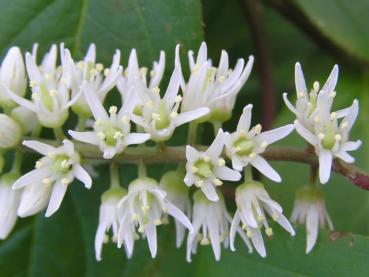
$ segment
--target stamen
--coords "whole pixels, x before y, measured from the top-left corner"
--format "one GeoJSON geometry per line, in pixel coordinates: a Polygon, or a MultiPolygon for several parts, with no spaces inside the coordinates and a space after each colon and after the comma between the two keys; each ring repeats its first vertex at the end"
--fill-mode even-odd
{"type": "Polygon", "coordinates": [[[256,157],[256,153],[252,152],[249,154],[250,159],[251,158],[255,158],[256,157]]]}
{"type": "Polygon", "coordinates": [[[152,91],[154,95],[159,95],[160,91],[159,86],[158,88],[157,86],[153,88],[152,91]]]}
{"type": "Polygon", "coordinates": [[[220,166],[224,166],[226,162],[225,161],[223,158],[219,158],[218,161],[218,165],[220,166]]]}
{"type": "Polygon", "coordinates": [[[265,229],[265,232],[267,236],[272,236],[273,235],[273,231],[272,228],[269,227],[265,229]]]}
{"type": "Polygon", "coordinates": [[[210,243],[208,238],[204,237],[205,238],[201,239],[200,244],[203,245],[209,245],[209,243],[210,243]]]}
{"type": "Polygon", "coordinates": [[[272,218],[274,221],[278,221],[279,220],[279,216],[275,213],[272,214],[272,218]]]}
{"type": "Polygon", "coordinates": [[[198,168],[194,166],[191,168],[192,173],[197,173],[198,172],[198,168]]]}
{"type": "Polygon", "coordinates": [[[178,113],[176,112],[171,112],[170,116],[173,120],[174,119],[178,117],[178,113]]]}
{"type": "Polygon", "coordinates": [[[268,146],[268,142],[267,141],[263,141],[261,144],[261,148],[265,148],[264,149],[268,146]]]}
{"type": "Polygon", "coordinates": [[[70,181],[68,178],[63,178],[61,181],[62,184],[67,185],[71,182],[70,181]]]}
{"type": "Polygon", "coordinates": [[[204,156],[203,159],[205,162],[210,162],[210,157],[208,156],[204,156]]]}
{"type": "Polygon", "coordinates": [[[118,139],[122,137],[123,137],[123,133],[121,131],[116,131],[118,132],[115,132],[113,137],[115,138],[113,139],[118,139]]]}
{"type": "Polygon", "coordinates": [[[199,180],[196,182],[196,186],[200,188],[204,186],[204,181],[203,180],[199,180]]]}
{"type": "Polygon", "coordinates": [[[214,179],[214,181],[213,181],[215,186],[220,186],[224,183],[219,179],[214,179]]]}
{"type": "Polygon", "coordinates": [[[69,166],[68,159],[67,161],[66,159],[61,162],[61,167],[65,169],[67,169],[69,166]]]}
{"type": "Polygon", "coordinates": [[[219,83],[223,83],[225,80],[225,76],[223,75],[222,74],[219,78],[219,83]]]}
{"type": "Polygon", "coordinates": [[[121,119],[124,124],[125,124],[129,123],[129,119],[128,116],[124,115],[121,119]]]}
{"type": "Polygon", "coordinates": [[[340,141],[342,138],[343,137],[339,134],[337,134],[336,133],[335,138],[336,141],[340,141]]]}
{"type": "Polygon", "coordinates": [[[104,67],[103,64],[99,63],[98,62],[95,66],[96,70],[100,72],[103,71],[104,67]]]}
{"type": "Polygon", "coordinates": [[[161,219],[156,219],[154,222],[155,225],[158,226],[162,224],[162,223],[161,219]]]}
{"type": "Polygon", "coordinates": [[[260,134],[262,129],[262,126],[259,124],[258,124],[253,128],[255,128],[255,132],[256,134],[260,134]]]}
{"type": "Polygon", "coordinates": [[[35,168],[38,169],[42,167],[43,163],[41,161],[37,161],[35,165],[35,168]]]}
{"type": "Polygon", "coordinates": [[[108,68],[107,67],[104,71],[104,76],[107,77],[110,73],[110,69],[108,68]]]}
{"type": "Polygon", "coordinates": [[[181,97],[183,96],[177,95],[175,98],[175,102],[177,103],[181,102],[183,98],[181,97]]]}
{"type": "Polygon", "coordinates": [[[314,91],[317,91],[315,92],[319,91],[320,87],[320,85],[318,81],[315,81],[313,84],[313,87],[314,91]]]}
{"type": "Polygon", "coordinates": [[[330,92],[329,96],[330,98],[334,98],[336,96],[336,92],[335,91],[331,91],[333,92],[330,92]]]}
{"type": "Polygon", "coordinates": [[[117,111],[118,110],[116,106],[111,106],[109,109],[109,114],[112,115],[116,115],[117,111]]]}
{"type": "Polygon", "coordinates": [[[319,133],[318,136],[318,137],[320,140],[324,139],[325,135],[323,133],[319,133]]]}
{"type": "Polygon", "coordinates": [[[98,138],[102,140],[103,140],[107,137],[106,136],[103,132],[98,132],[97,135],[98,138]]]}
{"type": "Polygon", "coordinates": [[[139,234],[140,233],[143,233],[144,231],[144,227],[142,226],[141,225],[138,229],[139,234]]]}
{"type": "Polygon", "coordinates": [[[241,137],[245,137],[247,134],[246,130],[242,129],[239,131],[239,136],[241,137]]]}

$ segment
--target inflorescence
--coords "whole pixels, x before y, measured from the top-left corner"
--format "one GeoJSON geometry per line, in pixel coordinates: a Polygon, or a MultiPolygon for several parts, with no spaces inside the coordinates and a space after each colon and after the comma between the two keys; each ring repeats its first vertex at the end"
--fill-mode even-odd
{"type": "MultiPolygon", "coordinates": [[[[5,239],[13,228],[18,217],[32,216],[46,209],[46,218],[58,211],[69,185],[77,178],[89,190],[93,184],[94,169],[99,167],[78,145],[89,144],[94,149],[96,158],[106,160],[110,165],[110,188],[102,194],[99,220],[95,241],[96,260],[102,260],[102,245],[111,239],[119,248],[123,246],[129,259],[133,253],[135,239],[146,238],[153,259],[157,253],[157,226],[169,223],[169,216],[174,219],[176,231],[176,246],[181,247],[187,233],[187,261],[196,253],[197,246],[211,244],[216,260],[220,259],[222,245],[235,251],[235,237],[239,234],[251,254],[254,249],[263,257],[267,256],[262,236],[273,236],[271,221],[275,221],[292,236],[296,234],[291,222],[307,225],[307,254],[312,250],[316,242],[319,228],[326,226],[333,230],[333,225],[326,209],[324,197],[314,177],[298,191],[290,221],[279,204],[271,198],[263,184],[253,178],[252,167],[274,182],[281,182],[281,177],[271,166],[263,155],[271,144],[286,137],[294,130],[305,139],[318,158],[319,167],[312,166],[312,171],[316,170],[321,184],[329,181],[333,160],[338,159],[351,164],[355,160],[348,152],[358,149],[362,141],[350,141],[349,133],[358,114],[358,101],[354,100],[350,107],[332,112],[333,101],[336,95],[335,88],[338,78],[338,66],[335,65],[325,84],[321,86],[315,81],[310,92],[307,88],[300,64],[295,64],[295,76],[297,99],[293,105],[284,93],[283,100],[296,117],[294,123],[263,132],[261,124],[252,125],[252,104],[245,105],[236,130],[224,131],[221,125],[231,118],[237,96],[250,75],[254,60],[252,55],[247,60],[239,59],[234,68],[230,68],[227,51],[222,51],[217,68],[207,56],[207,46],[203,42],[196,56],[192,50],[188,52],[189,76],[182,72],[179,44],[175,49],[174,68],[166,88],[161,83],[165,70],[165,53],[161,50],[159,60],[154,62],[151,70],[139,65],[135,48],[129,55],[128,65],[124,68],[120,65],[120,50],[114,54],[110,67],[97,63],[95,45],[91,44],[83,60],[75,61],[68,49],[60,45],[60,64],[58,64],[58,46],[53,44],[40,63],[37,62],[37,45],[23,57],[18,47],[10,48],[0,67],[0,102],[3,112],[0,116],[0,146],[2,155],[7,151],[14,152],[13,163],[9,171],[0,177],[0,238],[5,239]],[[144,160],[138,162],[138,178],[132,181],[127,188],[120,185],[119,168],[114,158],[125,152],[130,147],[138,150],[150,140],[158,144],[158,155],[166,151],[165,142],[171,138],[176,128],[189,122],[188,144],[185,148],[185,158],[176,170],[166,172],[159,181],[147,176],[144,160]],[[209,147],[200,147],[196,143],[198,126],[206,121],[212,123],[216,136],[209,147]],[[235,189],[236,210],[233,216],[228,210],[221,187],[226,182],[237,182],[244,179],[235,189]],[[23,175],[21,170],[24,148],[34,150],[43,156],[35,163],[35,169],[23,175]],[[79,118],[74,130],[68,130],[69,139],[62,128],[72,110],[79,118]],[[120,93],[121,105],[105,108],[107,93],[120,93]],[[47,144],[40,136],[42,127],[54,130],[55,140],[47,144]]],[[[5,161],[1,155],[1,172],[5,161]]]]}

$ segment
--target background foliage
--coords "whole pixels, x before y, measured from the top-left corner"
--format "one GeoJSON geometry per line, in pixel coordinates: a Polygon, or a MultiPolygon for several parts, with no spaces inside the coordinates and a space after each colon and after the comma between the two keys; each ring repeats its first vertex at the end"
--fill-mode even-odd
{"type": "MultiPolygon", "coordinates": [[[[167,75],[172,65],[175,44],[181,43],[183,55],[188,49],[196,49],[202,40],[207,40],[211,57],[217,62],[222,48],[228,51],[233,62],[238,58],[254,54],[258,61],[260,50],[256,46],[252,20],[257,20],[267,52],[267,66],[271,65],[273,92],[277,109],[275,125],[291,122],[292,116],[281,104],[281,94],[285,91],[294,92],[293,66],[296,61],[300,61],[310,84],[316,79],[323,82],[334,64],[340,63],[340,77],[338,87],[337,107],[348,106],[354,98],[360,99],[361,112],[352,137],[363,139],[364,143],[357,155],[357,165],[369,171],[369,133],[367,129],[369,117],[369,72],[369,29],[367,25],[369,1],[331,0],[324,1],[314,0],[267,0],[263,1],[253,0],[236,1],[218,0],[159,0],[0,0],[0,48],[2,56],[10,46],[17,45],[28,51],[34,42],[39,42],[42,53],[53,43],[65,42],[75,56],[81,58],[90,42],[96,43],[100,62],[109,64],[115,49],[120,49],[123,55],[122,64],[126,64],[128,54],[131,48],[137,48],[141,64],[149,66],[163,48],[167,54],[167,75]],[[255,15],[253,19],[249,18],[250,13],[255,15]]],[[[297,229],[297,238],[291,239],[276,226],[274,237],[266,242],[269,257],[262,259],[256,254],[248,255],[245,247],[240,243],[237,252],[224,251],[220,262],[216,263],[209,247],[202,247],[190,265],[185,262],[185,249],[175,250],[173,226],[161,227],[159,241],[159,254],[155,260],[151,260],[145,241],[140,241],[136,244],[133,258],[127,261],[123,252],[110,243],[103,251],[103,262],[97,263],[94,258],[93,241],[97,224],[99,197],[108,185],[107,168],[102,168],[90,192],[78,185],[72,185],[60,210],[48,220],[42,215],[18,221],[16,229],[6,241],[0,243],[0,276],[204,276],[208,275],[219,276],[330,276],[367,276],[369,253],[369,193],[355,187],[342,177],[335,176],[324,188],[328,208],[339,234],[320,233],[318,245],[310,255],[305,255],[305,232],[303,228],[297,229]]],[[[309,169],[304,165],[293,165],[292,175],[290,164],[280,162],[273,165],[282,173],[283,184],[266,184],[272,196],[283,205],[287,214],[291,211],[295,189],[307,181],[309,169]]],[[[260,94],[263,84],[259,69],[266,65],[258,64],[240,95],[234,114],[235,121],[226,124],[226,128],[233,128],[243,106],[253,102],[262,121],[260,94]]],[[[126,184],[135,177],[135,168],[131,166],[121,166],[122,183],[126,184]]],[[[304,147],[304,142],[295,134],[282,143],[304,147]]],[[[168,167],[159,165],[149,171],[154,176],[159,177],[168,167]]],[[[178,130],[174,143],[183,143],[184,130],[178,130]]],[[[24,169],[28,169],[34,164],[30,163],[24,169]]],[[[208,127],[202,132],[211,132],[208,127]]]]}

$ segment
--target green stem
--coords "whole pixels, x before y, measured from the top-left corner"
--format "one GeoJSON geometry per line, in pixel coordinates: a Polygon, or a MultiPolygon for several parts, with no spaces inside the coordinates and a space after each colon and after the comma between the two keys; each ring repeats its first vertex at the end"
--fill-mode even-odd
{"type": "Polygon", "coordinates": [[[157,142],[156,145],[158,150],[161,152],[165,151],[166,147],[166,145],[164,141],[160,141],[162,142],[157,142]]]}
{"type": "Polygon", "coordinates": [[[249,182],[253,181],[253,177],[252,168],[250,165],[247,165],[244,169],[244,182],[249,182]]]}
{"type": "Polygon", "coordinates": [[[187,144],[192,145],[196,144],[197,137],[197,133],[198,123],[194,121],[190,122],[188,131],[187,144]]]}
{"type": "Polygon", "coordinates": [[[138,168],[138,174],[139,178],[142,178],[147,177],[147,169],[145,164],[144,163],[142,159],[139,161],[138,168]]]}
{"type": "Polygon", "coordinates": [[[219,121],[214,121],[216,122],[212,122],[213,127],[214,131],[214,136],[216,137],[218,133],[220,128],[222,128],[222,123],[219,121]]]}
{"type": "Polygon", "coordinates": [[[76,129],[79,131],[84,131],[86,126],[86,122],[87,118],[83,116],[80,116],[79,115],[77,124],[76,129]]]}
{"type": "Polygon", "coordinates": [[[65,137],[63,130],[61,127],[58,127],[53,129],[55,138],[60,141],[62,141],[65,137]]]}
{"type": "Polygon", "coordinates": [[[38,125],[32,130],[31,135],[32,137],[36,137],[36,138],[40,136],[42,130],[42,126],[40,125],[38,125]]]}
{"type": "Polygon", "coordinates": [[[19,173],[21,172],[21,168],[23,159],[24,153],[21,153],[23,152],[17,150],[14,155],[13,163],[12,166],[11,171],[15,173],[19,173]]]}
{"type": "Polygon", "coordinates": [[[110,166],[110,186],[111,188],[120,187],[119,173],[117,164],[116,163],[112,163],[110,166]]]}

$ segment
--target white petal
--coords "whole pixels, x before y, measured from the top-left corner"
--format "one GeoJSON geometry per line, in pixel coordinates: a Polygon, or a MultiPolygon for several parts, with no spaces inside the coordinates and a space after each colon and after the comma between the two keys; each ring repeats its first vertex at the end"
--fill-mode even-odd
{"type": "Polygon", "coordinates": [[[217,226],[217,223],[215,218],[210,218],[208,219],[209,227],[209,235],[211,244],[214,254],[216,261],[219,261],[220,259],[221,252],[220,245],[220,237],[218,231],[219,226],[217,226]]]}
{"type": "Polygon", "coordinates": [[[42,181],[45,178],[49,176],[49,172],[48,168],[42,168],[40,169],[35,169],[27,173],[18,179],[16,181],[13,185],[12,188],[15,189],[19,189],[25,186],[42,181]]]}
{"type": "Polygon", "coordinates": [[[255,248],[261,257],[266,257],[266,252],[264,243],[262,235],[259,229],[252,229],[253,233],[253,235],[251,238],[251,240],[255,248]]]}
{"type": "Polygon", "coordinates": [[[58,210],[65,195],[68,185],[63,184],[60,182],[56,182],[53,187],[53,191],[52,192],[47,210],[45,215],[46,217],[50,217],[53,214],[58,210]]]}
{"type": "Polygon", "coordinates": [[[184,226],[180,222],[176,220],[175,222],[176,236],[176,247],[179,248],[181,246],[185,236],[185,230],[184,226]]]}
{"type": "Polygon", "coordinates": [[[203,107],[204,108],[200,108],[185,112],[180,113],[175,120],[175,125],[178,126],[194,120],[200,118],[209,113],[209,108],[203,107]]]}
{"type": "Polygon", "coordinates": [[[1,90],[6,94],[15,102],[19,105],[23,107],[36,113],[37,113],[37,107],[30,101],[22,97],[21,97],[15,93],[14,93],[7,88],[7,86],[1,85],[1,90]]]}
{"type": "Polygon", "coordinates": [[[234,244],[235,237],[237,230],[237,228],[240,222],[240,218],[237,210],[235,213],[234,217],[231,224],[230,231],[230,248],[233,252],[234,251],[236,250],[234,244]]]}
{"type": "Polygon", "coordinates": [[[288,124],[288,125],[278,128],[268,131],[264,132],[259,135],[258,134],[258,138],[261,142],[265,141],[269,144],[275,143],[274,142],[282,139],[287,136],[293,131],[294,127],[294,125],[292,124],[288,124]]]}
{"type": "Polygon", "coordinates": [[[353,151],[357,150],[361,145],[363,143],[359,140],[357,141],[351,141],[344,143],[343,147],[342,145],[342,150],[345,151],[353,151]]]}
{"type": "Polygon", "coordinates": [[[170,202],[168,201],[166,201],[166,206],[168,210],[168,214],[169,214],[183,224],[189,231],[191,234],[193,231],[193,227],[191,223],[184,213],[178,208],[170,202]]]}
{"type": "Polygon", "coordinates": [[[295,125],[296,131],[308,142],[313,145],[315,145],[318,141],[316,137],[307,129],[297,120],[296,119],[294,123],[295,125]]]}
{"type": "Polygon", "coordinates": [[[319,174],[320,182],[323,184],[327,183],[330,177],[332,161],[332,154],[330,151],[326,150],[322,150],[319,154],[319,174]]]}
{"type": "Polygon", "coordinates": [[[349,110],[348,114],[346,115],[345,119],[348,124],[347,130],[348,129],[350,131],[357,117],[359,110],[358,101],[355,99],[352,105],[349,110]]]}
{"type": "Polygon", "coordinates": [[[163,98],[167,106],[171,108],[172,105],[174,104],[176,96],[177,96],[180,84],[180,79],[181,73],[180,68],[176,66],[173,72],[168,85],[167,89],[163,98]]]}
{"type": "Polygon", "coordinates": [[[287,97],[287,93],[283,93],[283,99],[288,109],[295,114],[297,114],[297,110],[296,109],[293,105],[288,99],[287,97]]]}
{"type": "Polygon", "coordinates": [[[250,104],[243,108],[243,112],[239,120],[237,127],[237,131],[243,130],[248,131],[250,128],[251,123],[252,109],[253,105],[250,104]]]}
{"type": "Polygon", "coordinates": [[[146,133],[130,133],[125,137],[124,141],[126,145],[139,144],[141,144],[145,142],[151,138],[151,135],[146,133]]]}
{"type": "Polygon", "coordinates": [[[95,237],[95,256],[97,261],[101,261],[102,258],[101,257],[102,248],[104,241],[106,226],[102,225],[99,223],[97,231],[95,237]]]}
{"type": "Polygon", "coordinates": [[[319,225],[319,218],[318,213],[315,209],[311,208],[310,208],[307,213],[306,222],[307,242],[306,253],[309,253],[313,248],[316,242],[318,234],[319,225]]]}
{"type": "Polygon", "coordinates": [[[83,93],[93,115],[96,120],[102,119],[103,120],[107,120],[108,116],[101,102],[98,98],[97,96],[97,92],[93,85],[89,83],[84,83],[82,86],[83,93]]]}
{"type": "Polygon", "coordinates": [[[201,64],[207,61],[207,46],[205,42],[202,42],[199,50],[198,53],[196,62],[197,64],[201,64]]]}
{"type": "Polygon", "coordinates": [[[193,147],[189,145],[187,145],[186,148],[186,157],[188,161],[193,162],[198,159],[200,155],[198,151],[193,147]]]}
{"type": "Polygon", "coordinates": [[[282,214],[281,215],[280,214],[277,222],[287,231],[293,236],[295,236],[295,232],[293,228],[287,218],[282,214]]]}
{"type": "Polygon", "coordinates": [[[69,129],[68,134],[76,140],[90,144],[97,145],[99,144],[99,141],[97,137],[95,132],[91,131],[83,132],[79,132],[71,130],[70,131],[69,129]]]}
{"type": "Polygon", "coordinates": [[[295,65],[295,84],[297,93],[301,93],[301,92],[305,94],[306,96],[307,92],[307,89],[304,76],[302,70],[301,66],[299,62],[298,61],[295,65]]]}
{"type": "Polygon", "coordinates": [[[90,62],[95,62],[96,58],[96,47],[94,43],[91,43],[89,46],[88,50],[84,58],[85,61],[90,62]]]}
{"type": "Polygon", "coordinates": [[[24,142],[23,140],[23,145],[38,152],[43,155],[46,156],[51,152],[55,150],[55,147],[52,146],[48,144],[43,143],[38,141],[32,140],[25,140],[24,142]]]}
{"type": "Polygon", "coordinates": [[[241,175],[239,171],[231,169],[225,166],[216,166],[214,169],[214,173],[219,179],[224,180],[232,181],[236,181],[240,180],[242,176],[241,175]]]}
{"type": "Polygon", "coordinates": [[[355,158],[351,156],[351,155],[346,152],[342,151],[341,151],[337,153],[336,152],[335,156],[348,163],[353,163],[355,160],[355,158]]]}
{"type": "Polygon", "coordinates": [[[321,89],[321,90],[326,92],[330,92],[334,91],[335,88],[337,83],[339,70],[338,65],[334,65],[334,66],[326,82],[322,88],[321,89]]]}
{"type": "Polygon", "coordinates": [[[202,187],[201,188],[201,189],[205,195],[210,201],[214,201],[215,202],[219,200],[219,198],[215,189],[214,185],[213,185],[209,182],[205,182],[204,186],[202,187]]]}
{"type": "Polygon", "coordinates": [[[224,145],[224,133],[222,129],[219,129],[218,133],[214,140],[207,150],[206,153],[208,155],[213,159],[218,159],[222,152],[224,145]]]}
{"type": "Polygon", "coordinates": [[[259,171],[267,177],[272,180],[276,182],[281,182],[281,178],[279,174],[274,170],[264,158],[258,155],[255,158],[249,162],[259,171]]]}
{"type": "Polygon", "coordinates": [[[148,224],[145,226],[145,230],[149,247],[152,258],[155,258],[157,253],[157,237],[156,226],[153,224],[148,224]]]}
{"type": "Polygon", "coordinates": [[[88,173],[87,172],[83,167],[78,164],[77,163],[74,167],[74,171],[75,177],[83,183],[84,183],[85,187],[89,189],[91,188],[92,184],[92,180],[88,173]]]}

